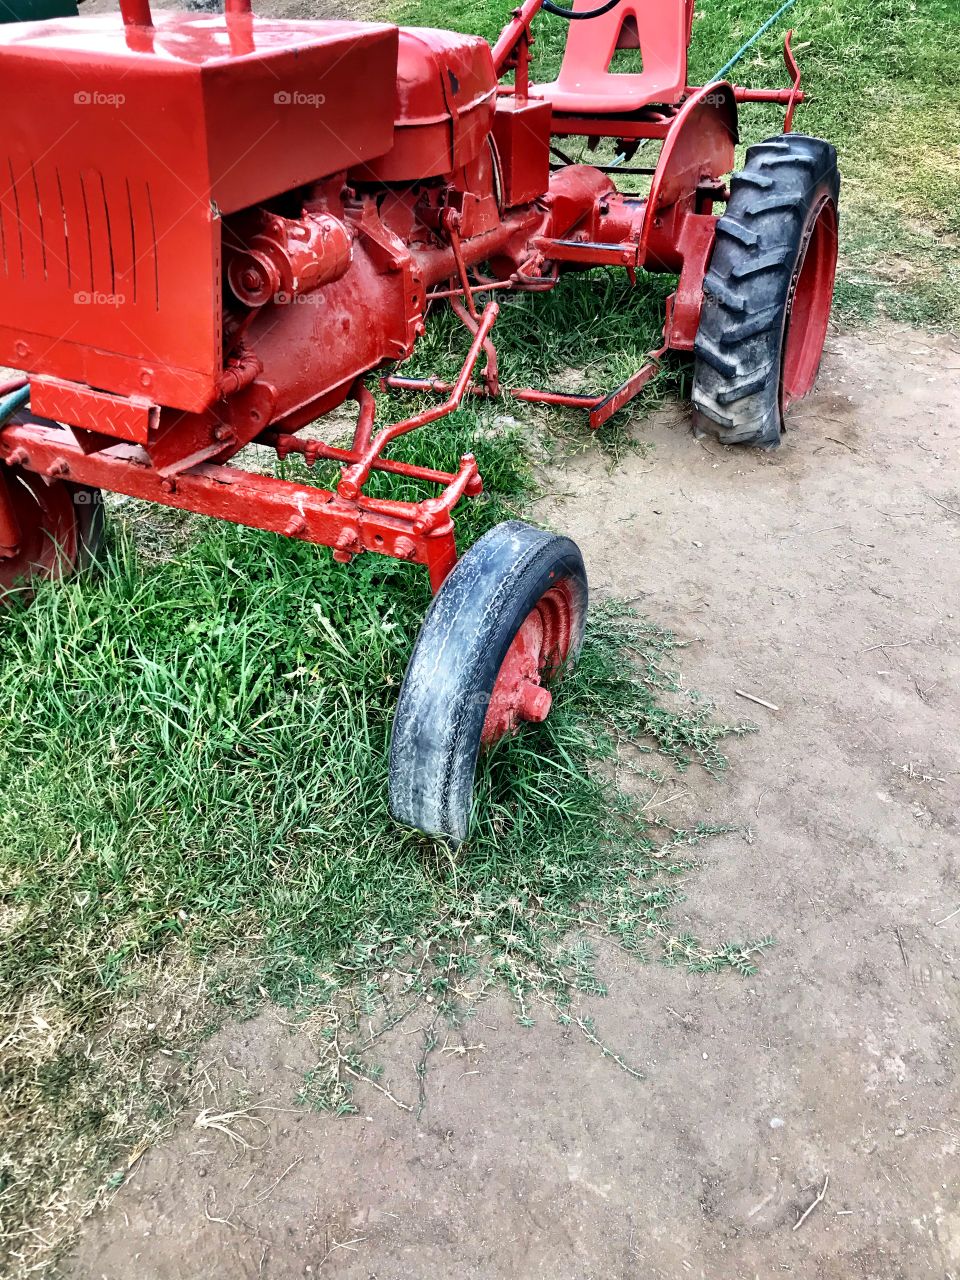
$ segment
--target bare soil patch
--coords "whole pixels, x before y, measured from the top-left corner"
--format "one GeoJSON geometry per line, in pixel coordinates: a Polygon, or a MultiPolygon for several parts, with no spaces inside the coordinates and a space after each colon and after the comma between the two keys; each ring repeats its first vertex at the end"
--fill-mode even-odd
{"type": "Polygon", "coordinates": [[[710,936],[777,936],[756,978],[694,977],[603,950],[600,966],[611,995],[591,1002],[606,1041],[644,1074],[632,1079],[579,1033],[544,1020],[522,1031],[506,1000],[490,1001],[433,1056],[422,1111],[416,1107],[421,1038],[410,1024],[393,1031],[383,1047],[384,1082],[414,1109],[408,1113],[368,1086],[358,1086],[359,1115],[342,1119],[296,1107],[293,1100],[316,1056],[306,1036],[273,1012],[228,1028],[209,1043],[203,1108],[262,1107],[227,1124],[248,1146],[186,1114],[171,1141],[147,1154],[106,1212],[90,1222],[63,1272],[76,1280],[335,1276],[352,1277],[768,1277],[779,1274],[847,1280],[954,1275],[960,1270],[957,1070],[960,746],[960,347],[955,340],[890,329],[871,336],[831,337],[818,392],[798,408],[784,448],[774,455],[729,451],[690,436],[688,411],[676,405],[633,427],[652,450],[623,457],[613,470],[592,444],[552,472],[539,513],[581,541],[596,594],[633,598],[644,613],[691,641],[682,661],[687,683],[715,696],[722,717],[756,719],[761,732],[729,743],[731,770],[720,782],[691,772],[668,810],[741,828],[710,843],[686,904],[690,928],[710,936]],[[737,697],[738,688],[777,706],[773,712],[737,697]]]}

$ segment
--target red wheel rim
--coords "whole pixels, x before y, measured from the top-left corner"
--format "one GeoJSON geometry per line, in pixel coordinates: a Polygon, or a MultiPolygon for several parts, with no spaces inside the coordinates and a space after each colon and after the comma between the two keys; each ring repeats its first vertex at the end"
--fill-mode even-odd
{"type": "Polygon", "coordinates": [[[825,196],[810,216],[791,290],[784,344],[781,379],[781,403],[784,411],[792,401],[801,397],[811,390],[819,367],[830,314],[837,257],[837,216],[835,204],[829,196],[825,196]]]}
{"type": "Polygon", "coordinates": [[[12,589],[23,586],[33,578],[60,578],[76,566],[78,551],[78,528],[72,490],[60,480],[48,485],[37,475],[14,468],[4,468],[0,482],[4,482],[20,531],[20,544],[15,556],[0,557],[0,600],[12,589]]]}
{"type": "Polygon", "coordinates": [[[482,744],[489,745],[515,731],[525,722],[539,723],[546,719],[552,703],[552,695],[543,684],[558,673],[568,657],[577,622],[576,597],[569,581],[564,579],[545,592],[521,625],[506,654],[491,692],[481,737],[482,744]]]}

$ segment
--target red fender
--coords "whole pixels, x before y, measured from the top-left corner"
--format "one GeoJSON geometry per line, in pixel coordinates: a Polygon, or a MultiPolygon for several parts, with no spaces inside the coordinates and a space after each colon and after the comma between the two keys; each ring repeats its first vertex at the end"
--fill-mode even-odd
{"type": "Polygon", "coordinates": [[[685,103],[674,120],[664,141],[649,194],[639,245],[639,264],[651,271],[679,271],[683,260],[677,253],[678,229],[676,218],[679,213],[693,210],[697,188],[705,183],[714,183],[732,170],[738,133],[737,107],[732,86],[726,82],[717,82],[696,91],[685,103]]]}

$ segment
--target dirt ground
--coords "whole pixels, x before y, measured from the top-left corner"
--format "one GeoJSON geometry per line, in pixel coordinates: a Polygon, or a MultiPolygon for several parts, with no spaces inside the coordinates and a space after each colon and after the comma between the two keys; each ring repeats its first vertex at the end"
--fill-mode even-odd
{"type": "MultiPolygon", "coordinates": [[[[686,683],[715,697],[723,716],[755,718],[762,732],[729,743],[731,769],[719,783],[692,771],[670,813],[746,826],[706,846],[706,866],[689,880],[688,924],[708,938],[777,936],[756,978],[690,976],[605,951],[599,964],[611,994],[590,1004],[606,1041],[644,1074],[632,1079],[575,1031],[544,1022],[523,1031],[507,1003],[490,1002],[448,1048],[475,1047],[435,1055],[420,1118],[365,1087],[357,1116],[339,1119],[291,1106],[314,1055],[306,1039],[273,1013],[226,1029],[209,1048],[211,1105],[244,1095],[272,1106],[244,1150],[185,1116],[171,1142],[147,1154],[106,1213],[89,1223],[63,1271],[74,1280],[364,1277],[744,1278],[786,1276],[843,1280],[960,1276],[958,1013],[960,726],[960,344],[908,330],[830,339],[819,391],[799,408],[780,453],[728,452],[690,435],[687,410],[675,405],[633,428],[653,449],[612,469],[592,445],[553,474],[540,512],[581,541],[596,594],[633,598],[647,615],[693,642],[682,658],[686,683]],[[772,712],[736,697],[739,688],[778,706],[772,712]],[[822,1201],[794,1228],[825,1186],[822,1201]]],[[[407,1025],[386,1042],[384,1079],[401,1099],[415,1102],[420,1037],[407,1025]]]]}

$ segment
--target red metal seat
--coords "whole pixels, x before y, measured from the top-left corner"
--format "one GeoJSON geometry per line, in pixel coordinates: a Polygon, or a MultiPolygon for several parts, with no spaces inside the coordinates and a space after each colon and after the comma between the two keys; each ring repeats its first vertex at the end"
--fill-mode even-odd
{"type": "MultiPolygon", "coordinates": [[[[622,0],[611,11],[597,18],[571,21],[559,76],[555,81],[537,86],[534,91],[549,99],[556,111],[584,114],[609,114],[635,111],[650,103],[673,104],[679,101],[686,86],[687,55],[693,12],[693,0],[622,0]],[[610,66],[617,49],[639,49],[642,69],[638,72],[611,72],[610,66]]],[[[598,0],[574,0],[573,10],[586,11],[596,7],[598,0]]]]}

